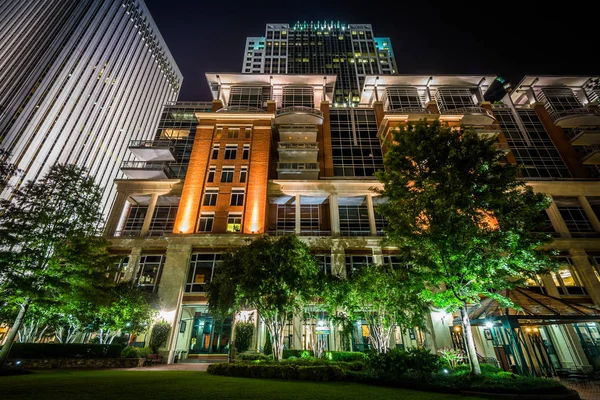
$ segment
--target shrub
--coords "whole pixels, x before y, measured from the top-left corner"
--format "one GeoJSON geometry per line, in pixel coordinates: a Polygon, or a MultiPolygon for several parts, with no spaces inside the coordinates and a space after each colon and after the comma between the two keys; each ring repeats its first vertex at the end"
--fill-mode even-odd
{"type": "MultiPolygon", "coordinates": [[[[503,370],[493,365],[489,364],[481,363],[480,366],[483,375],[491,375],[496,374],[503,371],[503,370]]],[[[453,375],[469,375],[471,371],[469,363],[464,365],[457,366],[454,371],[453,375]]]]}
{"type": "Polygon", "coordinates": [[[43,343],[13,343],[9,357],[12,358],[37,359],[42,358],[50,359],[65,358],[84,358],[88,359],[95,358],[119,358],[121,351],[121,345],[81,344],[44,343],[43,343]]]}
{"type": "Polygon", "coordinates": [[[254,331],[254,324],[250,322],[238,322],[235,326],[235,344],[238,352],[242,353],[248,350],[251,344],[254,331]]]}
{"type": "Polygon", "coordinates": [[[150,340],[150,346],[152,349],[153,353],[157,353],[160,346],[167,340],[171,327],[170,323],[163,321],[157,323],[153,326],[151,335],[150,340]]]}
{"type": "Polygon", "coordinates": [[[440,370],[442,363],[440,357],[429,352],[429,350],[422,348],[412,348],[408,350],[391,349],[386,353],[382,353],[370,352],[367,356],[366,369],[373,375],[384,379],[399,380],[407,376],[413,376],[423,377],[431,375],[440,370]]]}
{"type": "Polygon", "coordinates": [[[367,357],[365,353],[357,352],[342,352],[333,351],[331,352],[326,352],[326,358],[332,361],[345,362],[366,361],[367,357]]]}
{"type": "Polygon", "coordinates": [[[264,344],[263,354],[267,356],[271,356],[272,354],[272,346],[271,337],[269,332],[267,332],[265,346],[264,344]]]}
{"type": "Polygon", "coordinates": [[[289,349],[284,349],[283,352],[283,359],[289,358],[290,357],[303,358],[307,358],[314,357],[314,352],[311,350],[289,349]]]}
{"type": "Polygon", "coordinates": [[[271,361],[272,357],[264,355],[264,354],[252,352],[244,352],[246,353],[242,353],[237,356],[240,360],[245,361],[271,361]]]}
{"type": "Polygon", "coordinates": [[[305,380],[312,381],[340,381],[344,379],[344,372],[340,367],[330,365],[308,366],[301,366],[289,364],[257,364],[235,363],[220,363],[209,365],[207,372],[211,374],[228,376],[254,378],[271,379],[305,380]]]}
{"type": "Polygon", "coordinates": [[[455,370],[459,365],[464,363],[465,357],[464,352],[461,350],[449,348],[443,348],[437,351],[443,360],[451,370],[455,370]]]}
{"type": "Polygon", "coordinates": [[[140,349],[136,347],[125,347],[121,352],[121,357],[128,358],[141,358],[140,353],[140,349]]]}

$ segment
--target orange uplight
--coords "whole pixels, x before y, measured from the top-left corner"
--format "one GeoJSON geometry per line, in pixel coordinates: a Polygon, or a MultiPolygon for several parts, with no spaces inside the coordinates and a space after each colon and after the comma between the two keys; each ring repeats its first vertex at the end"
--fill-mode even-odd
{"type": "Polygon", "coordinates": [[[255,199],[252,209],[251,219],[250,230],[253,233],[258,233],[259,231],[259,218],[258,201],[255,199]]]}

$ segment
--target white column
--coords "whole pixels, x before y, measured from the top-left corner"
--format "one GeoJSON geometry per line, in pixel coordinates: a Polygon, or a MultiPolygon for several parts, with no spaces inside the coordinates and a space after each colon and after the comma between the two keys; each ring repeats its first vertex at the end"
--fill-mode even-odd
{"type": "Polygon", "coordinates": [[[590,264],[587,253],[581,249],[570,249],[569,253],[577,274],[586,288],[592,300],[596,306],[600,306],[600,283],[594,271],[594,267],[590,264]]]}
{"type": "Polygon", "coordinates": [[[158,193],[153,193],[151,196],[150,203],[149,203],[146,215],[144,219],[143,225],[141,231],[140,236],[145,236],[148,232],[152,219],[153,215],[157,202],[159,196],[158,193]]]}
{"type": "Polygon", "coordinates": [[[104,235],[107,236],[114,236],[115,232],[118,228],[118,223],[121,216],[123,212],[124,207],[128,197],[127,193],[118,191],[114,202],[110,213],[105,226],[104,235]]]}
{"type": "Polygon", "coordinates": [[[373,263],[378,265],[382,265],[383,263],[383,259],[382,248],[380,247],[373,247],[372,249],[373,259],[373,263]]]}
{"type": "Polygon", "coordinates": [[[578,199],[592,225],[597,232],[600,232],[600,221],[585,196],[578,196],[578,199]]]}
{"type": "Polygon", "coordinates": [[[376,224],[375,219],[374,209],[372,196],[371,194],[367,194],[366,196],[368,212],[369,221],[371,236],[377,236],[376,224]]]}
{"type": "Polygon", "coordinates": [[[128,265],[126,269],[123,277],[123,281],[131,281],[135,280],[138,265],[142,252],[142,248],[138,247],[133,247],[130,252],[128,265]]]}
{"type": "Polygon", "coordinates": [[[332,244],[331,250],[332,274],[343,278],[346,277],[345,258],[345,251],[339,239],[333,239],[334,241],[332,244]]]}
{"type": "Polygon", "coordinates": [[[295,196],[295,232],[298,236],[299,235],[301,234],[301,205],[300,203],[301,197],[299,193],[298,192],[295,196]]]}
{"type": "Polygon", "coordinates": [[[556,204],[553,200],[549,207],[546,211],[553,226],[555,230],[559,233],[561,237],[566,238],[570,238],[571,236],[562,216],[556,204]]]}
{"type": "Polygon", "coordinates": [[[329,197],[330,210],[331,226],[332,236],[340,236],[339,208],[338,201],[338,194],[331,193],[329,197]]]}

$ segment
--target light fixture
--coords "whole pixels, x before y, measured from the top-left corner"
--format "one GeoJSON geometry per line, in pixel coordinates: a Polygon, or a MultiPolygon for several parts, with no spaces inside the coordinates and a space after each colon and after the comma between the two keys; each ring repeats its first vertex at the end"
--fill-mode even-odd
{"type": "Polygon", "coordinates": [[[488,320],[485,324],[485,325],[487,328],[491,328],[493,327],[493,323],[489,321],[488,320]]]}

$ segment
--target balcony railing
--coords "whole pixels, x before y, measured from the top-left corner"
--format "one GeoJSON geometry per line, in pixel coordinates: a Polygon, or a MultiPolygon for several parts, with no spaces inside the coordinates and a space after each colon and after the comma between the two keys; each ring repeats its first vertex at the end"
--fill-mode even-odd
{"type": "Polygon", "coordinates": [[[129,145],[129,148],[163,148],[174,149],[174,143],[169,140],[132,140],[129,145]]]}
{"type": "Polygon", "coordinates": [[[318,144],[316,143],[305,143],[283,142],[279,142],[279,148],[282,149],[298,150],[309,149],[318,149],[318,144]]]}
{"type": "Polygon", "coordinates": [[[576,108],[565,110],[552,112],[552,117],[555,122],[562,118],[580,115],[600,115],[600,109],[594,108],[585,108],[576,108]]]}
{"type": "MultiPolygon", "coordinates": [[[[141,230],[130,230],[124,229],[126,230],[119,230],[115,231],[114,236],[117,237],[142,237],[141,230]]],[[[143,237],[155,237],[162,236],[167,233],[172,233],[172,231],[167,231],[163,229],[157,230],[148,230],[143,237]]]]}
{"type": "Polygon", "coordinates": [[[402,107],[398,108],[389,109],[385,112],[388,114],[430,114],[431,112],[427,109],[423,107],[402,107]]]}
{"type": "Polygon", "coordinates": [[[167,162],[156,162],[134,161],[124,161],[121,166],[122,171],[131,178],[136,179],[167,179],[172,177],[169,167],[167,162]]]}
{"type": "Polygon", "coordinates": [[[212,102],[206,102],[174,101],[169,101],[165,103],[165,106],[169,106],[171,107],[175,106],[180,107],[186,107],[203,108],[212,109],[212,102]]]}
{"type": "Polygon", "coordinates": [[[340,233],[341,236],[372,236],[371,231],[369,230],[341,230],[340,233]]]}
{"type": "Polygon", "coordinates": [[[302,106],[287,106],[289,107],[284,107],[277,110],[276,115],[293,114],[291,113],[304,114],[309,114],[318,117],[323,118],[323,113],[319,110],[310,107],[302,106]]]}
{"type": "Polygon", "coordinates": [[[260,108],[249,106],[229,106],[220,109],[215,112],[220,113],[266,113],[266,111],[260,108]]]}
{"type": "Polygon", "coordinates": [[[451,109],[442,110],[442,114],[446,114],[450,115],[459,114],[465,115],[466,114],[484,114],[494,119],[493,113],[489,110],[481,107],[475,106],[468,107],[464,107],[451,109]]]}
{"type": "Polygon", "coordinates": [[[319,170],[319,166],[318,163],[278,163],[278,170],[319,170]]]}
{"type": "MultiPolygon", "coordinates": [[[[300,236],[331,236],[331,231],[329,230],[306,230],[302,229],[300,233],[300,236]]],[[[271,230],[267,231],[268,234],[272,236],[282,236],[288,234],[295,234],[295,230],[293,229],[289,230],[285,229],[287,230],[271,230]]]]}

